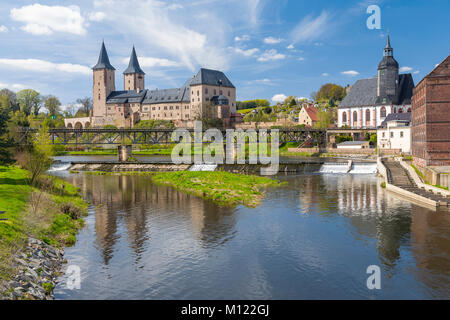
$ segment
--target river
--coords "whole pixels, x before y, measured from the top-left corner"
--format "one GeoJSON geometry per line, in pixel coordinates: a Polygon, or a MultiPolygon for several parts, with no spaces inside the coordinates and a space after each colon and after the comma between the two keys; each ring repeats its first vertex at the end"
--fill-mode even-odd
{"type": "Polygon", "coordinates": [[[62,171],[57,174],[79,187],[91,202],[85,228],[80,231],[77,243],[66,251],[67,266],[78,266],[81,271],[81,289],[71,289],[67,287],[68,274],[62,275],[55,291],[55,299],[419,299],[450,299],[450,212],[446,209],[437,211],[420,207],[384,190],[380,185],[381,179],[372,174],[322,174],[280,175],[276,178],[287,182],[287,186],[269,190],[261,205],[252,209],[241,206],[234,208],[224,208],[196,197],[187,195],[167,187],[155,186],[146,176],[93,176],[62,171]],[[369,290],[365,284],[369,275],[366,271],[371,264],[381,268],[381,290],[369,290]]]}

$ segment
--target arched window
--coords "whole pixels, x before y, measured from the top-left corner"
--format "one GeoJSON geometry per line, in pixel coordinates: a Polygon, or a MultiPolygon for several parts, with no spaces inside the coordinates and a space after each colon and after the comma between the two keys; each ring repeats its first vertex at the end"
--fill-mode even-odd
{"type": "Polygon", "coordinates": [[[358,119],[356,118],[358,118],[357,113],[355,110],[353,113],[353,122],[357,122],[358,119]]]}
{"type": "Polygon", "coordinates": [[[393,113],[397,113],[397,111],[395,107],[393,109],[393,113]]]}
{"type": "Polygon", "coordinates": [[[386,108],[383,106],[380,111],[380,116],[381,118],[385,118],[386,116],[386,108]]]}
{"type": "Polygon", "coordinates": [[[408,107],[407,112],[411,112],[411,108],[409,108],[408,107]]]}
{"type": "Polygon", "coordinates": [[[342,123],[346,124],[347,122],[347,115],[345,111],[344,111],[342,115],[342,123]]]}
{"type": "Polygon", "coordinates": [[[403,109],[401,108],[399,108],[399,113],[403,113],[403,109]]]}
{"type": "Polygon", "coordinates": [[[366,118],[366,122],[369,122],[370,120],[370,110],[368,109],[366,109],[366,116],[365,114],[366,118]]]}

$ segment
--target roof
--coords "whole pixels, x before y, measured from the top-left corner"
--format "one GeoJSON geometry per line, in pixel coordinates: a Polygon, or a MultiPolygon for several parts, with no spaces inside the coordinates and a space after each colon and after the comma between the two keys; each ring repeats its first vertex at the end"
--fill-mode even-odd
{"type": "Polygon", "coordinates": [[[93,70],[106,69],[115,70],[115,69],[110,63],[109,59],[104,42],[103,41],[99,57],[97,64],[93,67],[93,70]]]}
{"type": "Polygon", "coordinates": [[[380,126],[383,127],[385,127],[387,123],[387,122],[394,121],[411,122],[411,112],[407,112],[405,113],[391,113],[387,115],[387,116],[381,124],[380,126]]]}
{"type": "Polygon", "coordinates": [[[220,82],[220,86],[225,87],[235,88],[234,86],[224,73],[220,71],[202,68],[201,68],[197,74],[192,78],[188,81],[190,86],[203,84],[208,85],[218,86],[220,82]]]}
{"type": "Polygon", "coordinates": [[[384,102],[380,101],[381,100],[377,95],[377,91],[378,81],[377,77],[358,80],[352,87],[339,106],[339,108],[382,105],[406,105],[411,104],[411,98],[413,93],[414,83],[412,76],[409,72],[408,74],[399,74],[399,89],[397,95],[391,97],[384,102]]]}
{"type": "Polygon", "coordinates": [[[303,110],[304,108],[306,112],[312,121],[317,121],[318,118],[317,117],[318,109],[316,107],[312,106],[303,106],[303,110]]]}
{"type": "Polygon", "coordinates": [[[134,90],[129,90],[131,91],[115,91],[110,94],[107,99],[106,103],[109,104],[134,103],[141,103],[145,96],[147,90],[140,91],[138,94],[138,92],[134,90]]]}
{"type": "Polygon", "coordinates": [[[342,142],[338,144],[337,145],[337,146],[354,145],[361,145],[369,143],[369,141],[344,141],[346,142],[342,142]]]}
{"type": "Polygon", "coordinates": [[[135,73],[145,75],[144,71],[141,68],[139,64],[135,49],[134,45],[132,51],[130,58],[129,64],[127,69],[122,73],[125,74],[133,74],[135,73]]]}
{"type": "Polygon", "coordinates": [[[141,103],[146,104],[169,103],[182,102],[190,102],[189,88],[184,86],[182,88],[178,88],[158,90],[147,90],[147,92],[144,101],[141,103]]]}

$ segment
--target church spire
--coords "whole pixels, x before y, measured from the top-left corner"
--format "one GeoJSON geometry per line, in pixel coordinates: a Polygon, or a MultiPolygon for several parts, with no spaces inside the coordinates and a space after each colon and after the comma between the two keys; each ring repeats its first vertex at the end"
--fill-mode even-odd
{"type": "Polygon", "coordinates": [[[93,70],[104,69],[106,69],[115,70],[115,69],[110,63],[109,59],[104,42],[102,42],[102,45],[99,57],[97,64],[93,67],[93,70]]]}
{"type": "Polygon", "coordinates": [[[384,48],[388,49],[392,49],[390,42],[390,37],[388,33],[387,38],[386,47],[384,48]]]}
{"type": "Polygon", "coordinates": [[[139,63],[135,49],[134,45],[132,51],[130,58],[129,64],[127,69],[122,73],[125,74],[140,74],[145,75],[144,71],[141,68],[139,64],[139,63]]]}

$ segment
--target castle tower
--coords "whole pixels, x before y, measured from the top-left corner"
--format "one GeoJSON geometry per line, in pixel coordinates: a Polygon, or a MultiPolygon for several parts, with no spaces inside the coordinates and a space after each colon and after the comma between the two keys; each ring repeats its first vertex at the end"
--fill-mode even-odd
{"type": "Polygon", "coordinates": [[[393,48],[391,47],[389,34],[387,37],[387,42],[385,47],[383,50],[383,58],[378,67],[378,89],[377,93],[379,102],[383,104],[389,104],[394,98],[397,92],[398,86],[398,81],[399,67],[398,62],[394,59],[393,52],[393,48]]]}
{"type": "Polygon", "coordinates": [[[130,91],[131,90],[135,90],[138,92],[145,90],[145,74],[140,67],[134,45],[133,47],[128,67],[123,73],[124,75],[124,90],[130,91]]]}
{"type": "Polygon", "coordinates": [[[110,63],[108,55],[105,46],[103,41],[99,57],[98,62],[93,68],[93,117],[101,117],[106,116],[107,112],[106,103],[107,98],[111,92],[115,91],[115,69],[110,63]]]}

